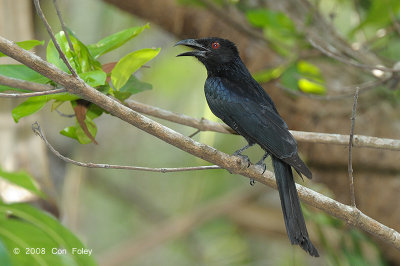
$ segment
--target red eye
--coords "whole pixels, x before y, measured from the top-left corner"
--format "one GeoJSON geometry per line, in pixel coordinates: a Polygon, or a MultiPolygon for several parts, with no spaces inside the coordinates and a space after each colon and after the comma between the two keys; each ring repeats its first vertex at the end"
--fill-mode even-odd
{"type": "Polygon", "coordinates": [[[221,45],[217,42],[213,42],[211,46],[212,46],[213,49],[218,49],[220,46],[221,45]]]}

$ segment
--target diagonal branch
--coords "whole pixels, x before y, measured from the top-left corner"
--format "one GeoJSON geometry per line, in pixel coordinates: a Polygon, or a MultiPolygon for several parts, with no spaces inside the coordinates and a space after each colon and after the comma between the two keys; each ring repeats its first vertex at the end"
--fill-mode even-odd
{"type": "Polygon", "coordinates": [[[53,0],[53,4],[56,10],[57,15],[59,19],[62,29],[63,30],[69,46],[72,51],[74,51],[74,49],[73,45],[69,36],[69,34],[62,17],[61,12],[59,8],[57,0],[53,0]]]}
{"type": "Polygon", "coordinates": [[[57,41],[51,28],[51,27],[47,21],[42,10],[40,6],[39,0],[34,0],[34,4],[37,12],[39,16],[43,22],[56,48],[59,53],[59,55],[64,62],[71,73],[74,77],[77,77],[78,76],[75,70],[74,70],[69,62],[66,57],[57,41]]]}
{"type": "MultiPolygon", "coordinates": [[[[235,174],[239,174],[276,189],[276,184],[274,176],[272,172],[268,171],[261,173],[262,169],[254,165],[248,166],[246,162],[237,156],[231,156],[215,149],[209,146],[195,141],[173,130],[134,111],[86,84],[80,79],[67,74],[29,51],[24,50],[14,43],[0,36],[0,51],[45,76],[64,87],[71,93],[76,95],[97,105],[114,116],[186,152],[226,169],[235,174]]],[[[297,188],[299,196],[303,201],[329,214],[345,221],[352,226],[362,229],[374,235],[390,244],[400,250],[400,233],[382,224],[350,206],[341,203],[312,190],[297,184],[297,188]]]]}
{"type": "MultiPolygon", "coordinates": [[[[173,112],[156,107],[148,105],[132,100],[126,100],[125,105],[138,112],[149,115],[169,121],[195,128],[201,131],[211,131],[229,134],[236,134],[233,130],[224,124],[219,123],[207,120],[203,118],[201,119],[196,119],[183,114],[173,112]]],[[[298,142],[320,143],[325,144],[348,145],[349,136],[347,135],[310,132],[298,131],[290,130],[291,133],[298,142]]],[[[400,140],[381,138],[359,135],[354,135],[353,146],[356,147],[362,147],[400,151],[400,140]]]]}
{"type": "Polygon", "coordinates": [[[220,169],[222,168],[216,165],[206,166],[189,167],[173,168],[159,168],[141,167],[135,166],[113,165],[107,164],[87,163],[76,161],[62,155],[49,143],[44,134],[38,122],[35,122],[32,126],[33,132],[41,138],[45,143],[48,148],[55,156],[68,163],[74,164],[78,166],[90,168],[118,169],[142,171],[155,172],[165,173],[176,172],[190,171],[201,170],[220,169]]]}

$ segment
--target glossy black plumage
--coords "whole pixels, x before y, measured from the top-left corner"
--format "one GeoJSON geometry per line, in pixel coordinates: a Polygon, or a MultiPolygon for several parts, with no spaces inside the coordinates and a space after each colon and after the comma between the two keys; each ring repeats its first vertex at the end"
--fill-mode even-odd
{"type": "Polygon", "coordinates": [[[317,251],[310,241],[301,209],[294,181],[291,166],[299,173],[311,179],[311,172],[299,157],[297,151],[297,143],[290,133],[286,124],[280,116],[273,102],[265,91],[252,77],[240,58],[236,46],[228,40],[217,38],[196,39],[181,40],[177,45],[185,45],[197,50],[184,53],[178,56],[194,56],[205,65],[208,75],[205,85],[205,95],[209,106],[212,112],[251,144],[256,143],[271,155],[278,187],[287,232],[292,244],[298,244],[312,256],[319,256],[317,251]]]}

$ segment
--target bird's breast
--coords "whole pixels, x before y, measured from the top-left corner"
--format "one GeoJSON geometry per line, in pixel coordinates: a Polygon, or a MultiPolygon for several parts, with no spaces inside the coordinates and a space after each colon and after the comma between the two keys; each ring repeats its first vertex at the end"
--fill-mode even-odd
{"type": "Polygon", "coordinates": [[[205,95],[207,99],[207,100],[211,100],[213,102],[222,102],[226,103],[232,100],[232,92],[227,89],[223,84],[221,80],[222,79],[214,78],[208,78],[205,83],[204,90],[205,88],[205,95]]]}

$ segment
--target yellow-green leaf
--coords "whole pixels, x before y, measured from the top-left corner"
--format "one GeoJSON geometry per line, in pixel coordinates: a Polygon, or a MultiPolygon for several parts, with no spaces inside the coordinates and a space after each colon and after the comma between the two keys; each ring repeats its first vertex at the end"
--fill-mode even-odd
{"type": "Polygon", "coordinates": [[[147,25],[141,26],[133,27],[116,33],[106,37],[95,44],[92,44],[88,46],[88,48],[91,54],[94,58],[98,58],[98,57],[115,49],[116,49],[124,44],[142,32],[144,29],[149,28],[149,24],[145,24],[147,25]]]}
{"type": "Polygon", "coordinates": [[[160,48],[154,49],[146,48],[130,53],[122,58],[116,65],[113,69],[111,73],[111,80],[113,85],[116,90],[118,90],[124,86],[129,79],[131,75],[147,62],[154,58],[160,52],[160,48]]]}
{"type": "Polygon", "coordinates": [[[298,82],[298,86],[300,89],[302,91],[306,93],[319,94],[325,94],[326,90],[326,88],[322,85],[311,81],[304,78],[300,78],[298,82]]]}

